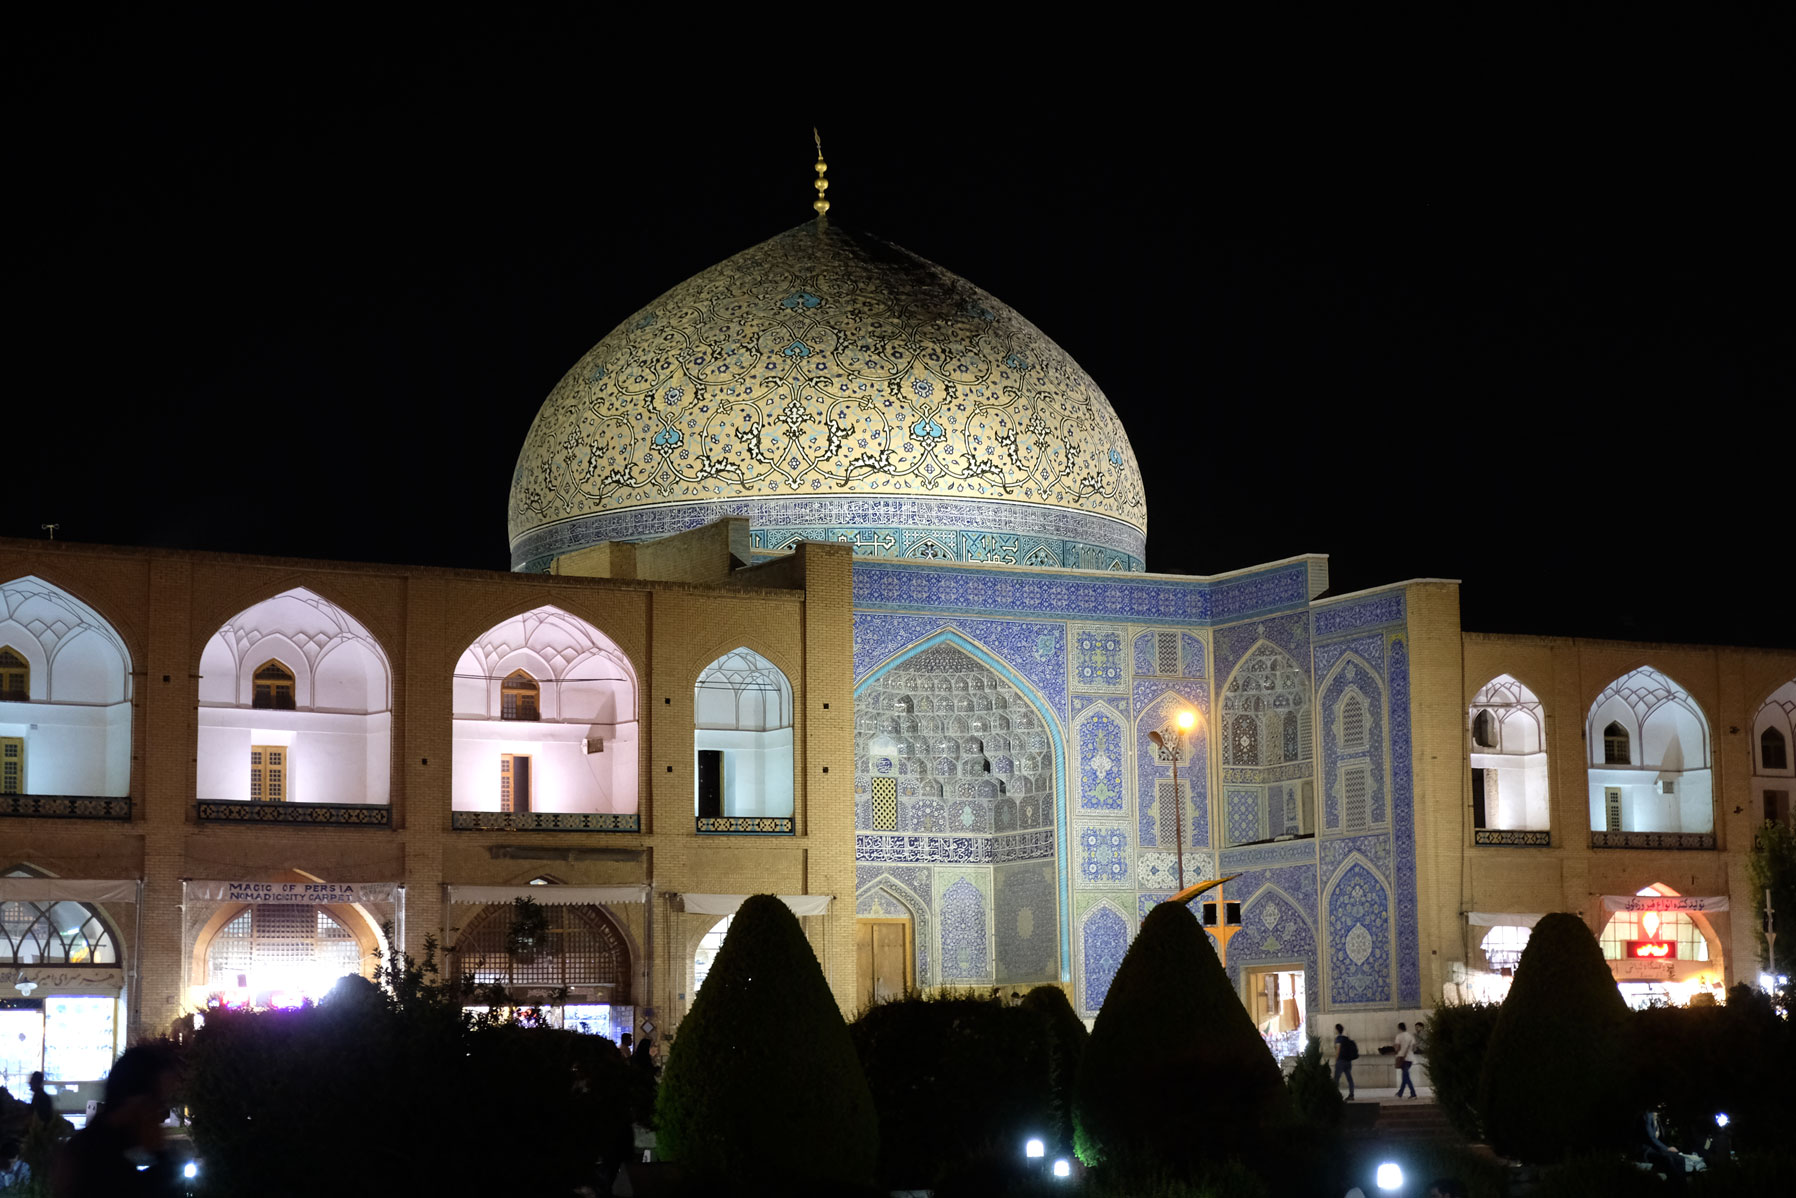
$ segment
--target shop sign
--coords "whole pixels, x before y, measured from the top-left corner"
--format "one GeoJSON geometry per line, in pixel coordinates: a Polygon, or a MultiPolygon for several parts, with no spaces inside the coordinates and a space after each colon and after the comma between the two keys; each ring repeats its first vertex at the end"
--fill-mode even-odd
{"type": "Polygon", "coordinates": [[[1676,959],[1677,955],[1675,942],[1656,940],[1633,940],[1626,942],[1627,956],[1636,959],[1676,959]]]}
{"type": "Polygon", "coordinates": [[[1730,904],[1727,896],[1632,895],[1604,895],[1604,909],[1609,912],[1713,913],[1730,911],[1730,904]]]}
{"type": "Polygon", "coordinates": [[[395,900],[396,885],[392,883],[261,882],[211,881],[187,882],[187,897],[220,902],[284,905],[389,903],[395,900]]]}
{"type": "Polygon", "coordinates": [[[1613,974],[1618,980],[1675,980],[1678,974],[1679,961],[1663,959],[1623,959],[1610,962],[1613,974]]]}

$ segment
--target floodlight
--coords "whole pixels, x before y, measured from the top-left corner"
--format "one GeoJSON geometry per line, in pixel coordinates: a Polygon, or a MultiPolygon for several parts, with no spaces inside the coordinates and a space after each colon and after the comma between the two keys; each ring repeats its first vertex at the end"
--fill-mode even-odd
{"type": "Polygon", "coordinates": [[[1401,1188],[1403,1184],[1403,1176],[1400,1166],[1393,1162],[1385,1162],[1378,1165],[1376,1172],[1376,1184],[1380,1190],[1396,1190],[1401,1188]]]}
{"type": "Polygon", "coordinates": [[[189,1180],[196,1179],[199,1172],[197,1162],[190,1161],[185,1164],[182,1173],[183,1177],[189,1180]]]}
{"type": "Polygon", "coordinates": [[[1730,1121],[1729,1116],[1725,1113],[1717,1113],[1715,1117],[1715,1121],[1718,1127],[1727,1127],[1730,1121]]]}
{"type": "Polygon", "coordinates": [[[1055,1161],[1053,1165],[1053,1175],[1057,1178],[1065,1179],[1071,1176],[1071,1166],[1069,1161],[1063,1157],[1055,1161]]]}
{"type": "Polygon", "coordinates": [[[1028,1159],[1042,1158],[1045,1154],[1045,1144],[1040,1138],[1031,1138],[1025,1144],[1025,1154],[1028,1159]]]}

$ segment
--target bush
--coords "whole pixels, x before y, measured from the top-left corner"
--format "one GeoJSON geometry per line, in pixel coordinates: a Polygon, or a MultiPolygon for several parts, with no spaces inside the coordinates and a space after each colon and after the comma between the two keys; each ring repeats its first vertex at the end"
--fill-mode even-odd
{"type": "Polygon", "coordinates": [[[1457,1131],[1471,1141],[1481,1141],[1486,1137],[1479,1105],[1479,1085],[1488,1046],[1502,1009],[1499,1003],[1469,1003],[1437,1007],[1427,1022],[1418,1048],[1425,1058],[1428,1076],[1438,1106],[1457,1131]]]}
{"type": "Polygon", "coordinates": [[[236,1194],[557,1193],[589,1181],[600,1153],[619,1161],[630,1144],[629,1104],[640,1081],[607,1039],[463,1015],[461,986],[436,978],[432,945],[421,968],[407,957],[391,974],[397,985],[389,994],[357,978],[338,985],[322,1004],[289,1011],[212,1011],[187,1047],[183,1096],[192,1113],[192,1133],[211,1192],[236,1194]]]}
{"type": "Polygon", "coordinates": [[[1548,914],[1535,926],[1489,1040],[1481,1076],[1479,1106],[1484,1128],[1494,1148],[1504,1155],[1532,1163],[1555,1163],[1572,1155],[1624,1148],[1634,1140],[1641,1107],[1631,1096],[1624,1041],[1628,1012],[1595,938],[1577,915],[1548,914]]]}
{"type": "Polygon", "coordinates": [[[1630,1017],[1631,1055],[1637,1062],[1640,1105],[1662,1108],[1667,1141],[1692,1152],[1715,1131],[1714,1115],[1723,1111],[1730,1116],[1729,1134],[1741,1151],[1783,1149],[1796,1118],[1796,1106],[1788,1080],[1796,1070],[1796,1040],[1789,1023],[1777,1016],[1765,995],[1736,985],[1725,1006],[1646,1009],[1630,1017]]]}
{"type": "Polygon", "coordinates": [[[1023,999],[1022,1008],[1036,1013],[1045,1023],[1049,1053],[1049,1084],[1053,1107],[1050,1140],[1060,1152],[1071,1152],[1074,1138],[1073,1104],[1078,1071],[1089,1037],[1089,1032],[1074,1010],[1064,991],[1056,985],[1035,986],[1023,999]]]}
{"type": "Polygon", "coordinates": [[[744,901],[688,1014],[680,1024],[663,1077],[656,1110],[658,1143],[666,1156],[702,1177],[760,1184],[791,1178],[857,1184],[871,1180],[878,1155],[879,1130],[871,1094],[840,1011],[794,914],[774,895],[758,895],[744,901]]]}
{"type": "Polygon", "coordinates": [[[1085,1052],[1075,1091],[1076,1150],[1086,1164],[1124,1164],[1131,1170],[1156,1163],[1178,1168],[1238,1157],[1248,1160],[1293,1120],[1278,1067],[1242,1005],[1193,914],[1183,905],[1161,903],[1149,913],[1115,976],[1085,1052]]]}
{"type": "Polygon", "coordinates": [[[988,1160],[1009,1168],[1017,1159],[1027,1136],[1052,1137],[1054,1106],[1049,1025],[1037,1011],[1007,1006],[997,999],[950,995],[936,998],[914,997],[878,1004],[861,1013],[849,1030],[878,1113],[880,1156],[877,1174],[884,1186],[909,1189],[934,1187],[988,1160]]]}
{"type": "Polygon", "coordinates": [[[1286,1080],[1297,1114],[1311,1124],[1326,1128],[1336,1127],[1340,1123],[1345,1103],[1332,1076],[1332,1060],[1322,1056],[1320,1038],[1312,1035],[1286,1080]]]}

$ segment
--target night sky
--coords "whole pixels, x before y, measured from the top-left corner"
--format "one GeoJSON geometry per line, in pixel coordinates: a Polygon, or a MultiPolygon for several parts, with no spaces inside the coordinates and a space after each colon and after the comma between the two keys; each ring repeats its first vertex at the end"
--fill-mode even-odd
{"type": "Polygon", "coordinates": [[[1384,75],[1377,93],[1308,75],[1237,94],[1156,72],[1155,86],[955,86],[886,65],[824,90],[804,86],[802,60],[731,72],[653,54],[633,67],[630,39],[550,21],[399,32],[298,29],[273,38],[129,13],[23,30],[11,51],[10,364],[9,475],[0,534],[134,545],[505,569],[507,484],[536,409],[563,372],[622,319],[693,273],[810,217],[811,124],[822,126],[836,223],[886,237],[988,289],[1060,342],[1103,388],[1129,430],[1148,485],[1150,568],[1212,574],[1312,550],[1329,554],[1336,593],[1417,577],[1460,578],[1467,629],[1796,646],[1790,618],[1792,397],[1788,129],[1744,86],[1716,91],[1654,70],[1562,88],[1537,76],[1443,90],[1384,75]]]}

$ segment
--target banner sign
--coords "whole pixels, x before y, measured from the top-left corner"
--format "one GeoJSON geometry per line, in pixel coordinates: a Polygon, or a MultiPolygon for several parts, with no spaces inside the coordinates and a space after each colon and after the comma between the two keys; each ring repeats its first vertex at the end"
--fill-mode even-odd
{"type": "Polygon", "coordinates": [[[1626,942],[1627,956],[1631,958],[1648,959],[1677,959],[1676,943],[1669,941],[1650,941],[1633,940],[1626,942]]]}
{"type": "Polygon", "coordinates": [[[1697,896],[1636,895],[1604,895],[1604,909],[1609,912],[1649,912],[1713,913],[1730,911],[1730,902],[1727,896],[1707,897],[1697,896]]]}
{"type": "Polygon", "coordinates": [[[396,901],[399,885],[391,883],[257,882],[213,881],[188,881],[185,885],[186,898],[206,901],[283,905],[390,903],[396,901]]]}

